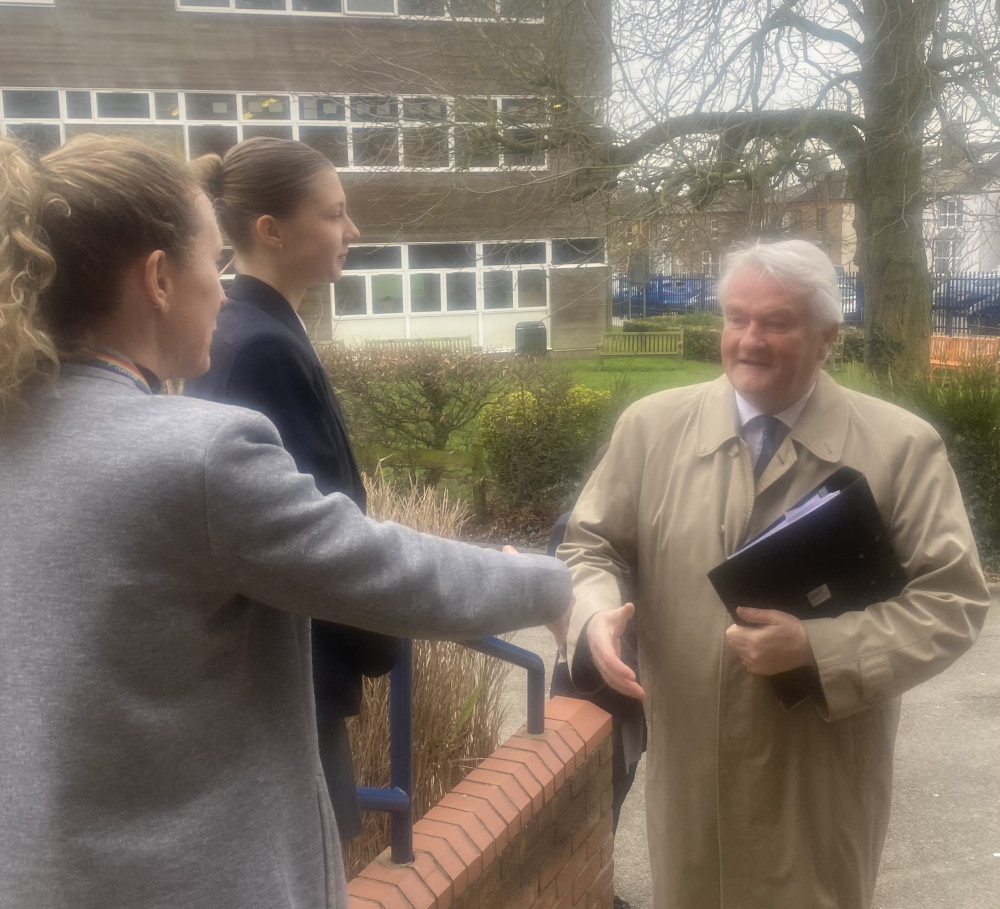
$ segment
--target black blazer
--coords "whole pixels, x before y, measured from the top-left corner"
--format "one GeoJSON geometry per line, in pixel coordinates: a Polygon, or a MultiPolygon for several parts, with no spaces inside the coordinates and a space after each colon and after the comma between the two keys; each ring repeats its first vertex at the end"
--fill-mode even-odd
{"type": "MultiPolygon", "coordinates": [[[[300,472],[312,475],[321,493],[343,492],[364,511],[366,504],[364,488],[337,399],[300,319],[287,301],[270,285],[247,275],[237,275],[231,287],[226,304],[221,309],[211,347],[211,367],[203,377],[186,383],[186,390],[194,396],[242,406],[261,412],[276,425],[285,448],[292,455],[300,472]]],[[[316,621],[313,626],[314,681],[318,699],[336,699],[341,716],[355,715],[360,708],[361,674],[378,675],[388,671],[396,661],[399,645],[395,639],[338,625],[316,621]]]]}

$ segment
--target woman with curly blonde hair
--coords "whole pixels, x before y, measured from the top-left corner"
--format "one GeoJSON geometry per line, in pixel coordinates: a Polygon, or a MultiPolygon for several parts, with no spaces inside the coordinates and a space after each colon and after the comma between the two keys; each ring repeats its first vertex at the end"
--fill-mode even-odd
{"type": "Polygon", "coordinates": [[[320,765],[310,669],[309,616],[400,636],[467,637],[563,618],[570,599],[569,574],[555,559],[487,551],[368,520],[347,496],[321,494],[310,476],[299,474],[273,425],[258,412],[155,392],[161,380],[193,377],[208,369],[210,340],[223,296],[214,264],[222,246],[212,207],[183,162],[129,140],[81,136],[33,164],[17,145],[0,139],[0,369],[3,408],[0,436],[0,908],[105,909],[310,909],[347,906],[338,835],[320,765]]]}

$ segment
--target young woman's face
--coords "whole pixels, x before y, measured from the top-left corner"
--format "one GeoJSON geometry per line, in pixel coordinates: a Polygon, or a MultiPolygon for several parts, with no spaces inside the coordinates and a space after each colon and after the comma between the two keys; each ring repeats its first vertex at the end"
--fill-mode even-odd
{"type": "Polygon", "coordinates": [[[311,284],[330,283],[340,279],[350,244],[360,237],[359,231],[348,216],[345,194],[336,171],[331,167],[314,175],[311,181],[311,191],[290,216],[276,220],[281,238],[281,263],[293,274],[311,284]]]}

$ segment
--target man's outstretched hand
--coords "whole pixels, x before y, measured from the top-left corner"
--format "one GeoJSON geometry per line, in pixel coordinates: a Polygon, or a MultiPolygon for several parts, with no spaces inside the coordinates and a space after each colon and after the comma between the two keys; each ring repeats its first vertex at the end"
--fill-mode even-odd
{"type": "Polygon", "coordinates": [[[620,608],[596,613],[587,623],[586,633],[593,661],[605,682],[608,686],[624,695],[642,700],[645,692],[638,682],[635,672],[621,660],[621,638],[628,620],[634,615],[635,609],[633,603],[626,603],[620,608]]]}

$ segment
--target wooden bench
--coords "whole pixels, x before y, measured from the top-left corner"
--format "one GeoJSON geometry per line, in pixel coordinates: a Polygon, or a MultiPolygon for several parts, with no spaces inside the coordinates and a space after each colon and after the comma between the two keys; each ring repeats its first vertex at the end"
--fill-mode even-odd
{"type": "Polygon", "coordinates": [[[364,347],[382,350],[396,350],[418,348],[428,348],[442,350],[473,350],[471,335],[460,337],[408,338],[404,339],[369,339],[364,342],[364,347]]]}
{"type": "Polygon", "coordinates": [[[961,369],[973,366],[988,366],[1000,373],[1000,337],[955,337],[932,335],[930,341],[930,371],[932,376],[937,369],[961,369]]]}
{"type": "Polygon", "coordinates": [[[602,333],[602,340],[598,351],[602,370],[605,359],[613,357],[662,356],[675,356],[683,358],[683,329],[672,329],[658,332],[640,332],[602,333]]]}

